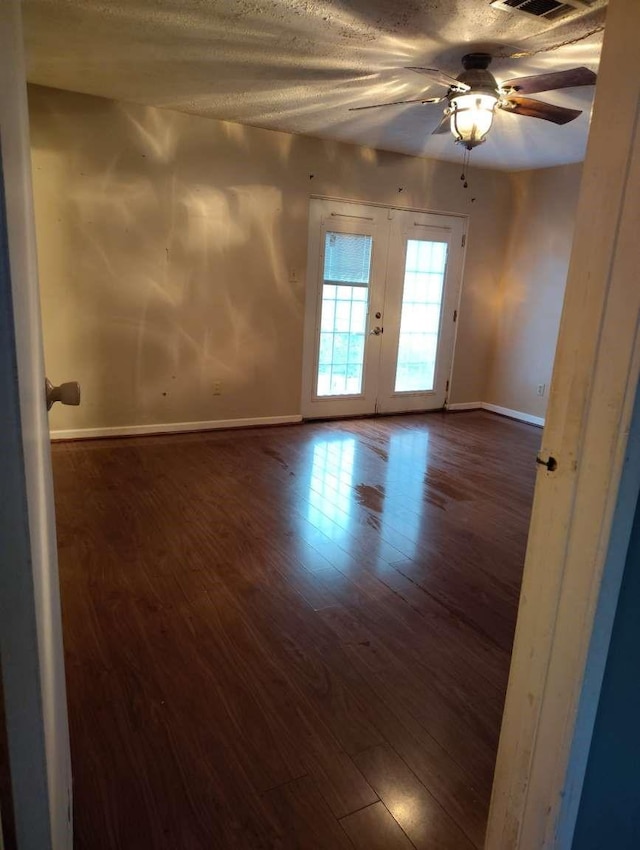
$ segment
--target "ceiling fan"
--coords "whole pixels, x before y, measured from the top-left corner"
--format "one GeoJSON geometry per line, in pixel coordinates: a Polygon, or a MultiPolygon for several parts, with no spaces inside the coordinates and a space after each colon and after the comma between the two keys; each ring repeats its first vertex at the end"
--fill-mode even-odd
{"type": "Polygon", "coordinates": [[[581,110],[570,109],[523,96],[534,93],[595,84],[597,76],[594,72],[584,67],[506,80],[499,84],[488,69],[492,56],[487,53],[470,53],[462,57],[463,70],[456,79],[437,69],[420,67],[410,67],[406,69],[428,76],[433,83],[448,87],[447,93],[440,97],[425,97],[368,106],[354,107],[349,111],[354,111],[409,103],[438,104],[447,101],[442,120],[433,133],[446,132],[450,129],[456,141],[469,150],[484,142],[491,127],[496,110],[542,119],[561,125],[572,121],[581,114],[581,110]]]}

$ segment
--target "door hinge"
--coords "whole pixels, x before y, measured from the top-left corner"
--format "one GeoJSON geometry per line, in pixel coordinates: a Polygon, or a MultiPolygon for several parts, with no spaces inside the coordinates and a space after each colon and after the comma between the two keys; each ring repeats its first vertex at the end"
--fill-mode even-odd
{"type": "Polygon", "coordinates": [[[457,317],[458,313],[457,309],[455,309],[453,315],[453,321],[455,322],[457,321],[457,317]]]}
{"type": "Polygon", "coordinates": [[[448,381],[447,379],[446,384],[445,390],[448,392],[449,388],[449,379],[448,381]]]}
{"type": "Polygon", "coordinates": [[[466,234],[463,234],[462,237],[461,243],[461,247],[464,248],[466,244],[466,234]]]}

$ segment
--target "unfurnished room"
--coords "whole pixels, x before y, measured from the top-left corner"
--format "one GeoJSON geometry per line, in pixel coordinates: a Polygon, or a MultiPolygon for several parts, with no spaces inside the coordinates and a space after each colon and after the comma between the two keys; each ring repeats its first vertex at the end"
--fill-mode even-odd
{"type": "Polygon", "coordinates": [[[633,331],[611,307],[624,239],[633,170],[633,86],[626,97],[613,75],[627,33],[628,0],[460,0],[456,2],[163,0],[108,3],[86,0],[11,0],[2,12],[3,94],[3,385],[16,404],[5,415],[4,551],[0,774],[3,850],[185,850],[293,848],[385,850],[597,850],[589,819],[590,745],[610,637],[597,654],[592,635],[614,635],[615,604],[603,609],[600,582],[616,600],[624,571],[609,565],[608,535],[626,528],[615,494],[625,493],[634,395],[620,386],[605,403],[597,375],[636,375],[611,358],[632,357],[633,331]],[[608,167],[600,167],[607,138],[613,138],[608,167]],[[615,319],[619,342],[603,342],[615,319]]]}

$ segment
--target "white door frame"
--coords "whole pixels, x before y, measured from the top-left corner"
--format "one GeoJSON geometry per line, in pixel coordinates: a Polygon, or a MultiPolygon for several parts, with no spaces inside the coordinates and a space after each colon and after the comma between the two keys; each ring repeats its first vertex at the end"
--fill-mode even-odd
{"type": "MultiPolygon", "coordinates": [[[[345,215],[352,209],[355,219],[368,221],[372,234],[379,224],[392,218],[394,211],[414,213],[424,220],[418,224],[442,230],[442,219],[450,219],[450,254],[447,265],[447,287],[451,297],[447,299],[447,304],[453,304],[456,316],[459,312],[462,293],[466,235],[468,227],[468,215],[435,211],[350,199],[310,195],[309,235],[306,278],[301,410],[303,418],[319,418],[344,415],[335,410],[342,399],[355,398],[346,396],[337,399],[329,397],[316,400],[314,389],[317,368],[319,303],[321,298],[321,288],[318,284],[317,258],[321,255],[321,236],[322,214],[320,205],[314,206],[313,202],[318,201],[333,205],[345,215]]],[[[352,416],[374,413],[375,397],[380,376],[369,361],[369,371],[363,378],[366,395],[354,402],[352,416]],[[372,391],[374,395],[373,406],[370,397],[372,391]]],[[[438,364],[438,374],[446,373],[447,387],[451,384],[458,324],[452,317],[451,326],[443,345],[450,344],[450,350],[444,362],[438,364]]],[[[385,412],[401,412],[407,409],[394,398],[385,412]]],[[[414,398],[416,394],[398,394],[398,399],[405,397],[414,398]]],[[[444,301],[442,323],[447,322],[450,317],[445,315],[444,301]]],[[[382,306],[370,304],[370,313],[382,306]]],[[[378,339],[376,343],[380,349],[385,341],[378,339]]],[[[390,248],[385,244],[382,249],[388,254],[390,248]]],[[[372,257],[372,275],[375,262],[372,257]]],[[[374,288],[373,276],[370,287],[374,288]]]]}
{"type": "Polygon", "coordinates": [[[44,372],[32,200],[28,119],[20,10],[18,0],[2,0],[0,7],[0,136],[5,203],[0,218],[0,380],[2,392],[1,427],[2,474],[0,508],[0,648],[15,827],[18,850],[72,850],[71,780],[49,436],[44,389],[44,372]]]}
{"type": "MultiPolygon", "coordinates": [[[[572,765],[569,759],[600,587],[610,547],[610,536],[624,464],[634,399],[640,375],[640,346],[637,332],[640,309],[640,288],[637,284],[637,234],[640,215],[638,191],[625,193],[626,186],[640,186],[637,133],[640,82],[635,65],[640,18],[638,0],[610,0],[599,83],[578,211],[574,244],[542,452],[559,460],[555,473],[539,472],[519,616],[486,843],[487,850],[566,850],[570,838],[559,839],[563,795],[572,765]]],[[[21,221],[10,238],[20,249],[12,253],[24,274],[12,286],[18,378],[23,426],[35,423],[32,439],[25,443],[25,467],[30,457],[44,475],[37,488],[27,473],[26,514],[29,535],[16,535],[16,551],[33,579],[32,613],[0,620],[3,655],[10,644],[20,656],[21,628],[46,656],[44,626],[59,640],[59,611],[49,592],[53,586],[51,536],[35,546],[34,529],[37,519],[51,522],[45,418],[42,412],[41,369],[28,370],[30,338],[20,317],[38,315],[33,238],[21,221]]],[[[58,673],[48,680],[37,670],[44,703],[57,706],[51,723],[30,715],[43,734],[30,740],[10,733],[10,747],[24,746],[28,759],[39,765],[37,778],[23,769],[16,808],[28,834],[44,823],[49,827],[47,843],[21,842],[20,848],[71,850],[67,795],[70,787],[64,712],[64,679],[58,673]],[[45,770],[48,796],[29,796],[29,785],[43,776],[45,770]]],[[[15,98],[24,82],[16,0],[0,3],[0,68],[4,84],[0,94],[3,158],[10,210],[25,204],[29,220],[28,164],[6,146],[5,127],[17,127],[23,143],[26,120],[24,94],[15,98]]],[[[3,562],[2,581],[18,591],[18,583],[3,562]]],[[[573,807],[577,807],[580,781],[574,777],[573,807]]],[[[615,542],[619,551],[626,532],[622,528],[615,542]]],[[[595,659],[603,670],[605,657],[595,659]]]]}
{"type": "Polygon", "coordinates": [[[640,294],[638,236],[640,228],[640,77],[637,72],[637,40],[640,29],[640,4],[635,0],[610,0],[591,128],[576,219],[576,227],[541,454],[544,461],[552,455],[559,465],[554,473],[539,466],[517,625],[485,847],[489,850],[570,850],[587,756],[639,482],[638,433],[628,442],[640,374],[640,294]],[[597,609],[604,577],[609,603],[597,609]],[[580,735],[581,749],[572,746],[576,732],[580,735]],[[619,492],[624,471],[625,490],[619,492]]]}

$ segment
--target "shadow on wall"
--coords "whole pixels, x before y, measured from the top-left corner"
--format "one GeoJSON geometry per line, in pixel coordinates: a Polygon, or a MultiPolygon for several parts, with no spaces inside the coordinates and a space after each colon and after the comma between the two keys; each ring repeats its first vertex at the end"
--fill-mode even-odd
{"type": "Polygon", "coordinates": [[[477,202],[461,187],[458,166],[302,136],[296,136],[32,86],[30,93],[35,200],[47,366],[54,381],[77,379],[83,384],[83,405],[78,409],[52,408],[51,429],[121,426],[295,415],[300,411],[300,398],[309,198],[312,194],[469,215],[471,223],[453,383],[453,401],[477,401],[486,375],[501,254],[510,208],[509,176],[480,169],[476,170],[477,202]],[[222,395],[214,395],[214,382],[222,382],[222,395]]]}
{"type": "MultiPolygon", "coordinates": [[[[270,175],[263,185],[253,183],[243,166],[243,159],[257,156],[241,127],[203,121],[207,137],[195,139],[181,131],[184,118],[172,112],[104,103],[98,118],[105,134],[89,139],[80,137],[54,165],[61,212],[57,237],[68,244],[57,275],[66,283],[54,323],[46,322],[52,348],[67,347],[67,360],[77,363],[85,384],[84,402],[92,418],[108,424],[218,419],[211,383],[219,379],[232,396],[242,396],[249,385],[262,387],[261,407],[282,410],[282,365],[299,358],[301,343],[295,330],[301,325],[303,304],[302,275],[298,270],[290,283],[286,234],[306,226],[306,209],[285,209],[278,184],[284,175],[270,175]],[[215,170],[215,187],[209,178],[215,170]]],[[[58,130],[72,138],[73,130],[62,115],[58,130]]],[[[289,155],[272,158],[285,172],[289,155]]]]}

